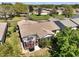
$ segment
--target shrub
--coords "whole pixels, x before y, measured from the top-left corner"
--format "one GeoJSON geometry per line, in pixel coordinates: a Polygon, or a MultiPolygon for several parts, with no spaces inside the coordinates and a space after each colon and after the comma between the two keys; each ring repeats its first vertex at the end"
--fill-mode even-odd
{"type": "Polygon", "coordinates": [[[44,39],[40,39],[39,42],[39,46],[42,48],[51,46],[51,39],[43,38],[44,39]]]}

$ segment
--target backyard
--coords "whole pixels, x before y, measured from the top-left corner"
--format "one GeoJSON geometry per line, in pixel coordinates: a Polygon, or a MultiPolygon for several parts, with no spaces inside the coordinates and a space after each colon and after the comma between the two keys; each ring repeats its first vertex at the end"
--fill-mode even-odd
{"type": "MultiPolygon", "coordinates": [[[[7,20],[8,24],[8,28],[6,36],[6,40],[4,44],[2,45],[1,45],[0,49],[3,49],[0,51],[0,56],[21,56],[21,50],[20,43],[19,34],[15,31],[16,29],[15,30],[17,22],[18,21],[22,18],[18,17],[14,17],[16,18],[13,18],[13,20],[7,20]],[[16,19],[16,20],[15,21],[15,19],[16,19]],[[3,47],[4,48],[2,48],[2,47],[3,47]],[[7,52],[7,50],[8,50],[8,51],[7,52]],[[6,52],[6,53],[5,54],[5,52],[6,52]]],[[[0,22],[7,22],[4,20],[0,20],[0,22]]]]}
{"type": "MultiPolygon", "coordinates": [[[[47,48],[45,49],[41,49],[40,52],[41,50],[40,54],[38,50],[38,53],[36,52],[29,53],[23,54],[22,53],[21,43],[18,32],[16,30],[17,22],[25,18],[21,17],[15,17],[11,20],[7,20],[8,24],[8,28],[6,36],[6,40],[4,44],[0,46],[0,56],[21,56],[19,57],[24,56],[33,56],[31,57],[38,56],[36,57],[40,56],[44,57],[42,56],[49,56],[51,54],[49,53],[47,48]]],[[[0,20],[0,22],[6,22],[6,20],[0,20]]]]}

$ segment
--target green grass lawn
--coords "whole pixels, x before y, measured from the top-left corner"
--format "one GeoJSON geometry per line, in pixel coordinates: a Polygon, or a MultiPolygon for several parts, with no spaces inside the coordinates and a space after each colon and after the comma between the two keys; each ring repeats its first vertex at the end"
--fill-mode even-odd
{"type": "Polygon", "coordinates": [[[39,16],[35,15],[30,15],[30,18],[33,20],[38,20],[36,21],[43,20],[47,20],[52,16],[47,15],[43,15],[39,16]]]}
{"type": "Polygon", "coordinates": [[[61,20],[62,20],[66,17],[63,15],[52,14],[52,16],[46,15],[42,15],[38,16],[34,14],[29,16],[31,17],[30,18],[33,20],[39,21],[42,20],[47,20],[51,17],[60,19],[61,20]]]}

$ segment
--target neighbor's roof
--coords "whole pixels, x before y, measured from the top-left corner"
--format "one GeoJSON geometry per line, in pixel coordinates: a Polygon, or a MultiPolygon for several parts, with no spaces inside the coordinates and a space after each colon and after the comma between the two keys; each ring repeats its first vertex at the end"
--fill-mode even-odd
{"type": "Polygon", "coordinates": [[[79,17],[79,13],[77,11],[78,14],[75,15],[70,18],[74,19],[78,19],[79,17]]]}
{"type": "Polygon", "coordinates": [[[7,25],[7,23],[0,23],[0,41],[2,41],[4,34],[5,36],[5,32],[7,25]]]}
{"type": "Polygon", "coordinates": [[[65,26],[69,27],[73,27],[77,26],[75,23],[70,20],[60,20],[61,23],[65,26]]]}
{"type": "MultiPolygon", "coordinates": [[[[30,24],[32,23],[28,24],[30,23],[26,24],[28,22],[23,23],[25,22],[22,23],[18,23],[19,28],[20,30],[21,36],[22,38],[28,36],[28,35],[37,34],[40,38],[46,36],[48,34],[52,34],[52,30],[56,30],[60,28],[58,27],[57,26],[55,23],[51,22],[46,22],[38,23],[34,23],[30,24]]],[[[20,22],[21,22],[21,21],[20,20],[20,22]]]]}
{"type": "Polygon", "coordinates": [[[51,17],[48,19],[51,23],[53,21],[57,21],[61,19],[51,17]]]}
{"type": "Polygon", "coordinates": [[[71,19],[72,21],[78,25],[79,25],[79,18],[75,18],[71,19]]]}
{"type": "Polygon", "coordinates": [[[55,22],[61,29],[65,27],[65,26],[69,27],[73,27],[77,26],[75,23],[68,19],[71,19],[69,18],[64,18],[64,20],[62,20],[55,18],[50,18],[49,21],[51,22],[55,22]]]}

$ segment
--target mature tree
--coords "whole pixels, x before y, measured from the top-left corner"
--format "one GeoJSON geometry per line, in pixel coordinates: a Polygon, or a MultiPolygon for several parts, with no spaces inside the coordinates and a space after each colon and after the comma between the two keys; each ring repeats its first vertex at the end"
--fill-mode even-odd
{"type": "Polygon", "coordinates": [[[72,6],[66,5],[62,7],[66,8],[65,9],[63,12],[63,14],[67,17],[71,17],[73,14],[73,10],[72,6]]]}
{"type": "Polygon", "coordinates": [[[45,5],[39,5],[40,7],[45,8],[54,8],[52,7],[56,5],[51,4],[47,4],[45,5]]]}
{"type": "Polygon", "coordinates": [[[53,6],[52,11],[51,9],[49,15],[52,16],[52,14],[57,14],[57,13],[56,9],[57,11],[56,6],[53,6]]]}
{"type": "Polygon", "coordinates": [[[40,6],[37,11],[38,12],[38,16],[40,16],[42,11],[42,8],[40,6]]]}
{"type": "Polygon", "coordinates": [[[56,49],[53,49],[51,53],[52,56],[58,56],[62,57],[60,56],[66,57],[79,56],[79,31],[77,30],[72,30],[69,28],[65,28],[65,29],[59,32],[54,39],[55,40],[57,41],[55,41],[56,47],[55,45],[56,49]]]}
{"type": "Polygon", "coordinates": [[[74,4],[76,5],[72,5],[73,8],[79,8],[79,4],[74,4]]]}
{"type": "Polygon", "coordinates": [[[29,12],[32,13],[33,13],[33,9],[34,10],[31,4],[29,7],[29,12]]]}
{"type": "Polygon", "coordinates": [[[16,13],[13,5],[11,5],[9,6],[10,10],[9,8],[8,14],[10,18],[14,16],[15,16],[16,13]]]}
{"type": "Polygon", "coordinates": [[[14,13],[13,5],[9,4],[1,4],[0,7],[0,17],[1,15],[3,19],[4,17],[7,21],[7,18],[13,15],[14,13]]]}
{"type": "Polygon", "coordinates": [[[43,48],[48,47],[50,47],[52,42],[51,41],[51,37],[49,38],[43,38],[39,40],[39,46],[43,48]]]}
{"type": "Polygon", "coordinates": [[[12,3],[6,3],[2,2],[2,5],[12,5],[12,3]]]}
{"type": "Polygon", "coordinates": [[[26,13],[27,11],[27,5],[26,5],[22,3],[15,3],[14,6],[15,10],[17,15],[19,15],[19,13],[26,13]]]}

